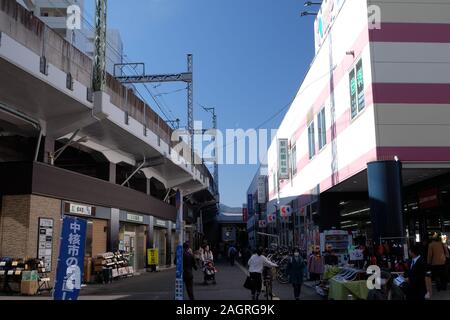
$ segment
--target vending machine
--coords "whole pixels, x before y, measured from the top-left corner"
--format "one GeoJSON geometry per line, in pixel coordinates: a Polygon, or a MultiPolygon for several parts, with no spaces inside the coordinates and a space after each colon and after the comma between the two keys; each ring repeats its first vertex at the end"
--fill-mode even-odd
{"type": "Polygon", "coordinates": [[[321,252],[325,251],[327,245],[331,245],[334,253],[338,256],[339,260],[339,265],[347,264],[348,260],[348,248],[352,245],[353,239],[352,235],[348,231],[340,230],[328,230],[320,234],[320,238],[321,252]]]}

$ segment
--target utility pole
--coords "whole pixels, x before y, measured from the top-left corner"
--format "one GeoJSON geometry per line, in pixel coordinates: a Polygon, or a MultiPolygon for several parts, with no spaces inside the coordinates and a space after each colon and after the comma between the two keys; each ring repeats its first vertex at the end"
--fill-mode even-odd
{"type": "Polygon", "coordinates": [[[96,0],[95,17],[95,26],[94,57],[92,87],[94,92],[104,91],[106,84],[106,34],[107,12],[107,0],[96,0]]]}
{"type": "Polygon", "coordinates": [[[187,66],[188,72],[173,74],[169,74],[147,75],[145,71],[145,63],[122,63],[114,65],[114,77],[123,84],[152,83],[175,82],[183,82],[187,83],[187,132],[189,136],[191,149],[191,164],[194,165],[194,117],[193,94],[193,54],[187,54],[187,66]],[[142,73],[140,74],[131,76],[122,74],[122,72],[116,73],[118,68],[122,71],[124,67],[136,68],[138,66],[142,66],[142,73]]]}
{"type": "Polygon", "coordinates": [[[218,155],[218,150],[217,135],[218,123],[217,119],[217,115],[215,111],[215,108],[209,108],[202,106],[203,109],[207,112],[208,112],[212,113],[213,127],[215,133],[214,138],[215,145],[214,152],[214,169],[213,176],[215,184],[215,195],[218,196],[219,194],[219,176],[218,155]]]}
{"type": "Polygon", "coordinates": [[[194,164],[194,126],[193,103],[193,58],[192,54],[188,54],[187,56],[188,74],[189,72],[192,76],[192,77],[191,81],[187,83],[187,104],[188,114],[187,112],[188,123],[187,125],[190,136],[191,155],[192,165],[194,164]]]}

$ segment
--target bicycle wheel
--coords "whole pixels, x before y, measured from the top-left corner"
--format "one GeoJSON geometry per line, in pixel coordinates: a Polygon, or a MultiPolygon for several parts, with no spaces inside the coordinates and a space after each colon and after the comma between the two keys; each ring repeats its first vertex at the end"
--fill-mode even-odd
{"type": "Polygon", "coordinates": [[[289,278],[285,270],[278,270],[277,275],[277,281],[281,284],[285,284],[289,283],[289,278]]]}
{"type": "Polygon", "coordinates": [[[267,292],[267,300],[273,300],[272,284],[272,281],[269,281],[267,292]]]}
{"type": "Polygon", "coordinates": [[[269,280],[264,280],[264,285],[265,289],[264,291],[264,295],[266,299],[267,300],[271,300],[272,292],[272,288],[271,284],[269,280]]]}

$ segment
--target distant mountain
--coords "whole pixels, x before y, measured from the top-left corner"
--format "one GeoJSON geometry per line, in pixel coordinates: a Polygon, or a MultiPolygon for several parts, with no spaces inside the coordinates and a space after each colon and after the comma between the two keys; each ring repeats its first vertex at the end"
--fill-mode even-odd
{"type": "Polygon", "coordinates": [[[230,207],[226,205],[222,204],[220,204],[220,210],[221,212],[232,213],[236,213],[241,214],[242,212],[242,208],[238,207],[230,207]]]}

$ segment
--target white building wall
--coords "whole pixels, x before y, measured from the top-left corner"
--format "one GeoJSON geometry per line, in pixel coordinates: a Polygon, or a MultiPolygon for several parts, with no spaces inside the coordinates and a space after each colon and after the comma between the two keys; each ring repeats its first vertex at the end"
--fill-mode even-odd
{"type": "MultiPolygon", "coordinates": [[[[370,48],[369,43],[367,4],[363,1],[347,1],[344,4],[332,27],[330,34],[320,48],[302,85],[295,100],[280,126],[277,137],[290,139],[292,145],[296,140],[297,152],[297,174],[291,181],[280,181],[280,199],[306,194],[311,194],[311,190],[320,185],[320,191],[324,191],[331,186],[333,155],[333,146],[331,140],[331,129],[332,121],[331,112],[332,96],[330,96],[330,75],[332,70],[334,78],[335,121],[337,125],[337,136],[336,142],[338,173],[338,182],[366,168],[367,162],[376,158],[375,122],[372,103],[371,85],[372,81],[370,48]],[[366,107],[355,119],[351,120],[350,109],[349,72],[362,57],[366,98],[366,107]],[[327,144],[321,151],[317,150],[316,156],[310,161],[309,157],[307,125],[314,118],[316,149],[318,149],[318,129],[317,116],[323,105],[326,109],[327,144]],[[355,56],[346,53],[354,50],[355,56]]],[[[277,144],[275,139],[268,151],[269,175],[269,198],[273,200],[277,199],[273,176],[277,171],[277,144]]]]}

